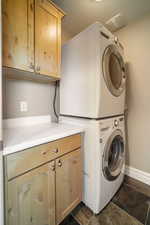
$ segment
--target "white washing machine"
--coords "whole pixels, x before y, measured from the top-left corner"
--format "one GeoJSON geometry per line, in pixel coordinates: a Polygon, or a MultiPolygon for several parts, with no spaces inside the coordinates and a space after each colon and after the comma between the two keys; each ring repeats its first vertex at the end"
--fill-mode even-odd
{"type": "Polygon", "coordinates": [[[124,176],[125,147],[126,144],[125,139],[124,120],[124,116],[115,117],[96,121],[97,120],[80,119],[65,117],[61,117],[61,122],[76,124],[84,127],[85,132],[84,139],[83,154],[84,152],[84,182],[83,201],[96,215],[104,208],[114,195],[117,191],[122,183],[124,176]]]}
{"type": "Polygon", "coordinates": [[[61,115],[65,115],[82,117],[91,118],[104,118],[110,116],[124,114],[125,94],[125,85],[126,81],[125,66],[123,56],[123,48],[115,36],[99,23],[97,22],[92,25],[77,35],[72,39],[65,44],[62,49],[62,78],[60,84],[60,111],[61,115]]]}

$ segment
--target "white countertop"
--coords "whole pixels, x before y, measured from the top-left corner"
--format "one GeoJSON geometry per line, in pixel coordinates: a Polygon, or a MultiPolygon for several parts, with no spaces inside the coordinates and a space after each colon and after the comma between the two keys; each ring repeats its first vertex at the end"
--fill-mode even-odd
{"type": "Polygon", "coordinates": [[[26,126],[8,127],[3,129],[3,140],[4,144],[3,155],[5,155],[20,151],[31,147],[45,143],[59,139],[65,137],[75,134],[80,133],[84,131],[82,127],[74,125],[66,124],[62,123],[56,124],[58,123],[53,123],[47,122],[49,123],[45,123],[36,125],[26,126]]]}

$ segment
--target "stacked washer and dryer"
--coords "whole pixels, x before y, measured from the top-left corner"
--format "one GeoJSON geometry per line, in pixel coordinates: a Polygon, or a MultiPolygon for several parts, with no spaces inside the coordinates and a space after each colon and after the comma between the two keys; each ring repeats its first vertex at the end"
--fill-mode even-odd
{"type": "Polygon", "coordinates": [[[60,83],[60,107],[61,121],[82,126],[85,130],[84,141],[84,181],[83,202],[96,214],[102,210],[111,199],[119,188],[123,180],[124,174],[125,148],[124,110],[125,104],[125,87],[126,81],[125,66],[123,56],[123,48],[116,37],[104,27],[104,26],[97,22],[89,27],[69,41],[63,46],[62,53],[62,79],[60,83]]]}

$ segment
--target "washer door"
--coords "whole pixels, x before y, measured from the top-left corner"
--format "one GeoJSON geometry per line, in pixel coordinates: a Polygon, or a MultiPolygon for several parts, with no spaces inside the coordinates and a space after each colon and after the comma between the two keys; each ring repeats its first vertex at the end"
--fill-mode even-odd
{"type": "Polygon", "coordinates": [[[120,174],[123,166],[124,160],[124,141],[123,136],[121,130],[115,130],[110,137],[107,142],[104,149],[103,158],[103,163],[102,161],[103,167],[103,172],[106,179],[110,181],[115,180],[120,174]]]}
{"type": "Polygon", "coordinates": [[[103,56],[103,60],[102,64],[103,68],[103,74],[107,87],[111,93],[113,95],[117,97],[121,95],[125,88],[125,83],[126,79],[125,72],[125,65],[123,59],[116,46],[114,45],[109,45],[106,49],[103,56]]]}

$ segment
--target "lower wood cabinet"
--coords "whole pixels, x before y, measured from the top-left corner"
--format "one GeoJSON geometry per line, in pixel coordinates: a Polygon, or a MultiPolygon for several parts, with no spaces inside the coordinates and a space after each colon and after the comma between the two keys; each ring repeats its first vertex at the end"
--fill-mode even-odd
{"type": "Polygon", "coordinates": [[[7,211],[6,224],[9,225],[55,225],[55,171],[53,170],[53,166],[54,162],[47,164],[31,171],[12,180],[8,182],[7,189],[7,211]]]}
{"type": "MultiPolygon", "coordinates": [[[[18,173],[12,178],[8,179],[7,170],[9,175],[9,172],[7,164],[10,160],[10,157],[5,156],[5,194],[6,220],[5,225],[58,225],[77,205],[81,202],[82,196],[82,164],[81,149],[80,148],[71,150],[65,154],[49,162],[49,161],[37,167],[18,175],[18,173]]],[[[72,146],[74,141],[80,138],[80,135],[72,136],[70,146],[72,146]]],[[[17,162],[18,160],[15,155],[14,159],[17,162]]]]}

